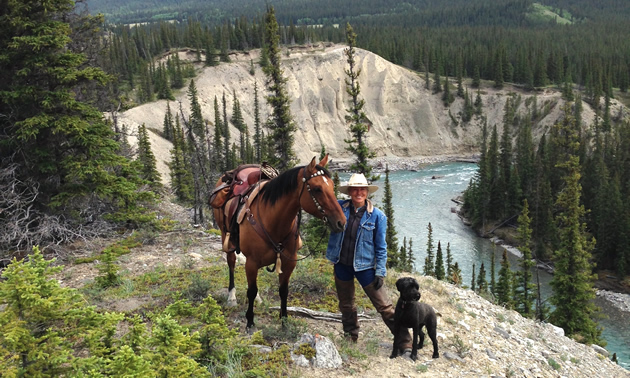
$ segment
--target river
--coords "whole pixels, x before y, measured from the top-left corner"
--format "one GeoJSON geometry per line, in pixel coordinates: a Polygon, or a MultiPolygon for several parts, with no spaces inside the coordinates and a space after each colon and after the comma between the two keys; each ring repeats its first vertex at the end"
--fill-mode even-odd
{"type": "MultiPolygon", "coordinates": [[[[405,238],[414,240],[412,248],[415,259],[415,270],[421,273],[426,255],[428,231],[427,226],[431,223],[435,251],[440,240],[445,258],[447,242],[449,243],[453,258],[460,266],[465,286],[470,286],[472,277],[472,267],[474,263],[477,271],[483,261],[489,279],[491,257],[495,257],[496,274],[497,280],[503,249],[499,246],[495,246],[490,240],[478,237],[475,232],[465,225],[452,210],[457,206],[452,200],[464,191],[477,170],[477,165],[469,163],[440,163],[428,165],[418,171],[398,171],[390,172],[390,182],[397,235],[400,246],[405,238]]],[[[604,328],[603,335],[608,344],[605,348],[612,353],[616,352],[620,365],[630,370],[630,324],[630,313],[621,311],[604,299],[597,298],[596,303],[608,317],[597,321],[604,328]]],[[[542,297],[546,299],[552,294],[549,285],[552,276],[544,271],[538,270],[542,286],[542,297]]],[[[374,202],[382,209],[383,184],[385,177],[383,173],[377,184],[382,188],[374,194],[374,202]]],[[[508,253],[512,270],[518,269],[518,257],[508,253]]],[[[340,174],[341,183],[346,182],[350,174],[340,174]]]]}

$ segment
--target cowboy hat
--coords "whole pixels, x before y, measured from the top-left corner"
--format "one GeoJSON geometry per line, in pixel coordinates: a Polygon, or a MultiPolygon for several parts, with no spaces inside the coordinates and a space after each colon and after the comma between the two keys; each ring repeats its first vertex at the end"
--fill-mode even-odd
{"type": "Polygon", "coordinates": [[[344,194],[348,194],[348,188],[353,187],[364,187],[368,188],[368,192],[371,194],[378,190],[378,186],[374,185],[369,185],[365,177],[362,173],[356,173],[351,176],[346,185],[339,186],[339,192],[344,194]]]}

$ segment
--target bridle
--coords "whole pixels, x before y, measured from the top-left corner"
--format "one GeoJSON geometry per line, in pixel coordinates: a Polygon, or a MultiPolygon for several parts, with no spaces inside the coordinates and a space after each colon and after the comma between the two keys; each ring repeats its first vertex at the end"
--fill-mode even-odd
{"type": "MultiPolygon", "coordinates": [[[[306,177],[306,173],[307,166],[304,166],[302,177],[303,186],[298,197],[298,204],[299,208],[297,218],[297,226],[292,228],[288,235],[279,243],[274,242],[272,238],[261,223],[263,222],[259,222],[259,226],[268,240],[269,243],[277,254],[277,259],[272,268],[267,267],[267,271],[271,272],[275,270],[277,265],[280,261],[280,255],[282,254],[285,258],[290,260],[299,261],[308,257],[311,255],[309,250],[309,254],[299,259],[294,259],[283,254],[284,248],[283,242],[288,239],[293,231],[296,239],[300,234],[301,218],[302,212],[301,199],[305,186],[309,194],[316,207],[322,215],[322,219],[325,224],[328,224],[328,219],[325,211],[312,192],[309,183],[310,180],[316,177],[323,176],[325,179],[326,173],[322,168],[318,170],[310,176],[306,177]]],[[[256,205],[259,206],[259,200],[256,205]]]]}

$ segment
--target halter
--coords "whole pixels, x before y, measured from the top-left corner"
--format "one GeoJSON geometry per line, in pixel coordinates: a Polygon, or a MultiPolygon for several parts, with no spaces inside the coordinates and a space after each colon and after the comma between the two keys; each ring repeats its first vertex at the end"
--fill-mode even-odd
{"type": "MultiPolygon", "coordinates": [[[[313,194],[309,185],[308,181],[313,178],[320,176],[326,176],[325,170],[319,170],[314,173],[308,178],[305,177],[306,171],[306,166],[305,166],[302,180],[304,184],[300,193],[300,199],[303,192],[305,185],[306,187],[308,192],[317,208],[322,215],[322,219],[325,225],[328,221],[325,211],[313,194]]],[[[301,205],[300,208],[301,210],[301,205]]]]}

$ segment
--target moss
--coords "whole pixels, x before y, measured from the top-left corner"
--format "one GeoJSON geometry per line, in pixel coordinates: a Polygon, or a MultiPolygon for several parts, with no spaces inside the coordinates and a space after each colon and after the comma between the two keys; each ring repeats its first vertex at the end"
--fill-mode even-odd
{"type": "Polygon", "coordinates": [[[316,353],[316,350],[308,343],[303,343],[295,350],[294,351],[295,354],[302,355],[309,360],[315,357],[316,353]]]}

